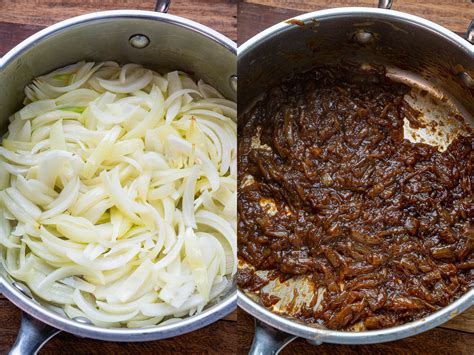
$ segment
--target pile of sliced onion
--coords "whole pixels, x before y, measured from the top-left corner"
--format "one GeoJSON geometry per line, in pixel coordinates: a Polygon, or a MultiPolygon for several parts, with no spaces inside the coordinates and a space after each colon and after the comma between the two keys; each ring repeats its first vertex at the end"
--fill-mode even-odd
{"type": "Polygon", "coordinates": [[[93,63],[80,62],[35,79],[26,89],[25,106],[10,118],[10,125],[0,147],[0,245],[2,265],[14,279],[23,281],[40,298],[61,309],[71,318],[82,316],[103,327],[144,327],[173,322],[180,318],[201,312],[206,305],[229,288],[236,269],[236,176],[236,104],[226,99],[215,89],[201,80],[197,82],[184,72],[175,71],[162,75],[135,64],[120,66],[115,62],[93,63]]]}

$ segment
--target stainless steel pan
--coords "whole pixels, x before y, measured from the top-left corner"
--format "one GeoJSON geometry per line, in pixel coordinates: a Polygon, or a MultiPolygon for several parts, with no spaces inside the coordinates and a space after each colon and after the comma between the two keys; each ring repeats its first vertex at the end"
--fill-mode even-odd
{"type": "MultiPolygon", "coordinates": [[[[23,89],[32,79],[60,67],[82,60],[102,61],[112,60],[124,63],[132,62],[159,69],[178,69],[192,73],[213,85],[229,99],[236,100],[236,46],[233,41],[211,29],[192,21],[164,13],[127,10],[94,13],[70,19],[47,28],[25,40],[0,59],[0,133],[5,131],[9,116],[20,108],[24,97],[23,89]]],[[[205,326],[227,315],[236,308],[236,290],[234,285],[218,301],[210,305],[200,314],[174,324],[143,329],[107,329],[94,326],[85,318],[68,319],[64,314],[34,297],[26,286],[11,279],[0,265],[0,291],[13,303],[24,311],[21,328],[17,340],[10,354],[33,354],[48,340],[60,331],[66,331],[78,336],[110,341],[143,341],[163,339],[183,334],[205,326]]],[[[169,0],[158,1],[156,9],[165,13],[169,6],[169,0]]]]}
{"type": "MultiPolygon", "coordinates": [[[[474,126],[474,47],[472,43],[474,36],[474,22],[470,25],[467,35],[463,38],[436,24],[421,18],[404,13],[389,10],[392,1],[379,1],[383,9],[361,8],[340,8],[309,13],[298,17],[291,21],[280,23],[258,34],[238,48],[239,92],[239,115],[250,107],[263,92],[293,72],[302,72],[315,66],[333,63],[342,59],[355,63],[381,64],[385,66],[390,76],[415,88],[426,90],[438,105],[432,105],[421,97],[414,96],[412,103],[428,117],[439,119],[445,116],[447,109],[461,112],[469,125],[474,126]]],[[[274,306],[273,313],[258,303],[258,297],[252,297],[238,290],[238,305],[256,318],[256,331],[250,354],[275,354],[297,337],[301,337],[316,345],[324,342],[340,344],[365,344],[385,342],[404,338],[428,330],[449,320],[474,304],[474,293],[473,289],[448,306],[425,318],[400,326],[372,331],[349,332],[335,331],[302,323],[285,317],[285,302],[294,307],[304,303],[304,299],[293,300],[292,289],[309,287],[304,280],[294,278],[282,284],[266,286],[265,293],[277,295],[281,301],[274,306]]],[[[449,130],[436,138],[433,144],[446,146],[457,127],[447,123],[449,130]]],[[[305,292],[312,298],[314,292],[305,292]]]]}

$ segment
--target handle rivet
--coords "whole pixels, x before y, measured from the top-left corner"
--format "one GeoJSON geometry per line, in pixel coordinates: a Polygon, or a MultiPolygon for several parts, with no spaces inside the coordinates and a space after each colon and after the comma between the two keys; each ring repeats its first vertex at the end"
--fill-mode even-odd
{"type": "Polygon", "coordinates": [[[231,75],[229,79],[229,83],[233,91],[234,90],[236,93],[237,89],[238,83],[237,75],[231,75]]]}
{"type": "Polygon", "coordinates": [[[474,88],[474,80],[470,74],[464,71],[461,72],[457,74],[460,78],[463,85],[468,88],[474,88]]]}
{"type": "Polygon", "coordinates": [[[361,30],[361,31],[356,32],[353,37],[354,40],[361,45],[366,45],[374,42],[375,40],[375,36],[370,32],[365,31],[361,30]]]}
{"type": "Polygon", "coordinates": [[[323,341],[318,339],[307,339],[307,342],[312,345],[315,346],[319,346],[323,344],[323,341]]]}
{"type": "Polygon", "coordinates": [[[142,34],[136,34],[132,36],[131,36],[129,40],[130,45],[135,48],[138,49],[142,49],[148,46],[150,42],[149,38],[146,36],[142,34]]]}

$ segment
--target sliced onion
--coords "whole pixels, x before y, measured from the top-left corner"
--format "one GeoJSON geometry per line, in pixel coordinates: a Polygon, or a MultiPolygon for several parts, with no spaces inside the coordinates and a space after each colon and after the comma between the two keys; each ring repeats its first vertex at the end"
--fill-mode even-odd
{"type": "Polygon", "coordinates": [[[209,301],[227,290],[236,269],[236,199],[237,193],[236,104],[223,98],[214,88],[182,72],[174,71],[164,76],[135,64],[120,66],[113,62],[96,63],[80,62],[35,79],[25,90],[27,106],[10,117],[8,132],[0,146],[0,262],[12,277],[25,283],[37,297],[61,307],[68,317],[84,316],[100,327],[145,327],[176,322],[182,318],[201,312],[209,301]]]}

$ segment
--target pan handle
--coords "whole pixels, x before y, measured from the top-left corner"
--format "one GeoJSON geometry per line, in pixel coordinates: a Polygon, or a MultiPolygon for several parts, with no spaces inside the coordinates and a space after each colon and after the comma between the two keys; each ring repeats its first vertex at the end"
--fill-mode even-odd
{"type": "Polygon", "coordinates": [[[472,44],[474,44],[474,18],[470,23],[470,24],[466,33],[466,39],[472,44]]]}
{"type": "Polygon", "coordinates": [[[255,333],[252,345],[248,355],[276,355],[286,346],[291,342],[297,338],[296,336],[277,330],[267,325],[259,320],[255,318],[255,333]]]}
{"type": "Polygon", "coordinates": [[[155,6],[155,10],[156,12],[167,13],[169,9],[171,1],[172,0],[157,0],[155,6]]]}
{"type": "Polygon", "coordinates": [[[22,317],[20,329],[14,345],[9,351],[9,355],[32,355],[37,354],[40,349],[52,338],[61,331],[37,320],[26,313],[22,311],[22,317]]]}
{"type": "Polygon", "coordinates": [[[393,0],[379,0],[378,4],[378,8],[387,9],[391,9],[391,8],[393,4],[393,0]]]}

